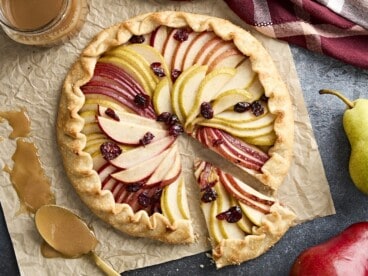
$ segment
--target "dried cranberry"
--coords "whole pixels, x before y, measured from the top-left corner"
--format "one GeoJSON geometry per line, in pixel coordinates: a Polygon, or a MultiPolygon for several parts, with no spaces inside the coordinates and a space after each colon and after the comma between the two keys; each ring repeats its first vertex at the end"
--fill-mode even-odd
{"type": "Polygon", "coordinates": [[[240,113],[246,112],[247,111],[251,109],[251,104],[247,102],[238,102],[238,103],[234,105],[234,111],[240,113]]]}
{"type": "Polygon", "coordinates": [[[200,112],[202,116],[206,119],[210,119],[213,118],[214,113],[211,104],[207,102],[203,102],[200,107],[200,112]]]}
{"type": "Polygon", "coordinates": [[[268,98],[269,99],[264,93],[260,98],[260,100],[264,102],[268,102],[268,98]]]}
{"type": "Polygon", "coordinates": [[[162,112],[162,113],[158,115],[156,120],[160,122],[164,122],[165,124],[169,124],[170,119],[172,115],[170,112],[162,112]]]}
{"type": "Polygon", "coordinates": [[[149,196],[148,196],[146,192],[141,192],[143,193],[139,194],[138,199],[138,203],[143,207],[147,207],[151,204],[151,200],[149,196]]]}
{"type": "Polygon", "coordinates": [[[138,182],[136,183],[134,183],[126,185],[125,189],[129,192],[136,192],[142,188],[143,184],[144,183],[138,182]]]}
{"type": "Polygon", "coordinates": [[[180,121],[178,117],[176,116],[178,115],[172,114],[169,119],[168,123],[171,127],[171,125],[180,124],[180,121]]]}
{"type": "Polygon", "coordinates": [[[155,75],[159,77],[163,77],[166,76],[166,75],[163,68],[161,67],[161,63],[159,62],[153,62],[150,66],[155,75]]]}
{"type": "Polygon", "coordinates": [[[151,199],[151,204],[154,204],[160,201],[162,193],[162,189],[160,188],[158,188],[152,196],[151,199]]]}
{"type": "Polygon", "coordinates": [[[264,114],[264,109],[261,103],[259,102],[261,101],[255,101],[251,104],[251,108],[252,112],[255,116],[259,116],[263,114],[264,114]]]}
{"type": "Polygon", "coordinates": [[[143,139],[142,137],[139,141],[140,145],[143,145],[144,146],[150,143],[151,143],[151,142],[155,136],[150,132],[146,132],[143,137],[143,139]]]}
{"type": "Polygon", "coordinates": [[[105,160],[112,160],[114,159],[122,153],[122,151],[121,149],[116,143],[112,142],[106,142],[100,145],[100,151],[102,155],[105,160]]]}
{"type": "Polygon", "coordinates": [[[184,132],[184,130],[182,126],[183,125],[177,124],[173,124],[175,125],[171,125],[169,129],[169,134],[172,136],[177,137],[184,132]]]}
{"type": "Polygon", "coordinates": [[[182,28],[177,30],[173,37],[174,37],[174,39],[180,42],[186,41],[188,39],[189,35],[190,31],[191,33],[191,29],[187,28],[182,28]]]}
{"type": "Polygon", "coordinates": [[[215,200],[216,200],[217,196],[217,194],[215,190],[208,186],[204,189],[204,193],[202,194],[201,201],[207,203],[211,202],[215,200]]]}
{"type": "Polygon", "coordinates": [[[225,220],[230,223],[234,223],[238,221],[242,218],[242,212],[239,206],[234,206],[230,208],[229,209],[229,210],[223,212],[217,215],[216,218],[220,220],[225,220]]]}
{"type": "Polygon", "coordinates": [[[148,107],[150,103],[150,96],[146,94],[141,93],[137,93],[134,98],[134,102],[138,107],[143,109],[148,107]]]}
{"type": "Polygon", "coordinates": [[[137,43],[140,44],[144,42],[145,41],[145,37],[142,35],[134,35],[130,38],[129,42],[133,43],[137,43]]]}
{"type": "Polygon", "coordinates": [[[105,111],[105,114],[111,118],[117,121],[120,121],[120,118],[119,117],[113,109],[109,108],[108,107],[105,111]]]}
{"type": "Polygon", "coordinates": [[[224,140],[221,138],[217,138],[219,139],[214,139],[212,142],[213,147],[216,147],[224,143],[224,140]]]}
{"type": "Polygon", "coordinates": [[[171,74],[171,78],[173,82],[177,80],[176,79],[180,76],[180,74],[183,72],[177,69],[172,69],[171,74]]]}

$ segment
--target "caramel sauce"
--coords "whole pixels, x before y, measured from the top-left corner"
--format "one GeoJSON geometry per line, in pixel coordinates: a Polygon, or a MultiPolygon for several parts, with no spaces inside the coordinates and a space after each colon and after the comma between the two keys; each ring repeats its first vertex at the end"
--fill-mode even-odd
{"type": "Polygon", "coordinates": [[[22,205],[28,212],[35,213],[37,209],[46,204],[51,204],[55,202],[53,193],[51,192],[49,179],[46,176],[40,162],[36,147],[33,143],[27,142],[22,139],[18,139],[16,150],[12,158],[14,162],[13,168],[11,169],[7,166],[3,167],[5,172],[9,173],[11,181],[17,193],[22,205]]]}
{"type": "Polygon", "coordinates": [[[9,138],[14,139],[20,137],[26,137],[29,135],[30,131],[30,121],[28,116],[26,113],[25,109],[20,110],[22,111],[14,111],[0,112],[0,122],[4,121],[1,119],[6,119],[13,130],[11,134],[10,133],[9,138]]]}
{"type": "Polygon", "coordinates": [[[65,258],[65,256],[61,254],[61,253],[57,251],[53,248],[45,241],[41,244],[41,254],[46,258],[65,258]]]}
{"type": "Polygon", "coordinates": [[[4,11],[7,18],[16,28],[26,30],[33,30],[38,29],[46,25],[56,18],[57,18],[61,11],[63,3],[63,0],[2,0],[1,2],[4,7],[4,11]]]}
{"type": "MultiPolygon", "coordinates": [[[[74,258],[86,254],[94,250],[98,242],[94,234],[84,222],[77,216],[68,210],[64,208],[54,205],[48,205],[40,208],[36,213],[35,220],[37,228],[41,235],[48,244],[58,252],[67,257],[74,258]]],[[[46,252],[46,249],[44,253],[54,256],[55,253],[46,252]]]]}

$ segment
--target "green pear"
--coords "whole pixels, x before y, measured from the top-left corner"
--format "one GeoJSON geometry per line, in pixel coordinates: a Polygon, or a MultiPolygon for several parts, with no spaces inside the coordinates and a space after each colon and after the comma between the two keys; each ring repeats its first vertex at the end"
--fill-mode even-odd
{"type": "Polygon", "coordinates": [[[368,195],[368,99],[358,99],[354,101],[351,101],[336,91],[324,89],[319,91],[320,94],[331,94],[340,98],[348,107],[343,116],[343,125],[351,146],[351,154],[349,162],[349,172],[352,179],[357,188],[364,193],[368,195]]]}

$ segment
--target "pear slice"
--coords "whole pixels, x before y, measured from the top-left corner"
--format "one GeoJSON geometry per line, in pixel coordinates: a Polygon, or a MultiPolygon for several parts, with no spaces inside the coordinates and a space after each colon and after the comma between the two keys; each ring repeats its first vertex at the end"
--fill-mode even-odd
{"type": "MultiPolygon", "coordinates": [[[[241,219],[237,222],[237,224],[241,230],[248,234],[251,234],[252,232],[252,228],[254,225],[242,210],[243,214],[241,219]]],[[[230,195],[229,194],[230,200],[231,207],[232,206],[240,206],[239,202],[234,198],[230,195]]]]}
{"type": "Polygon", "coordinates": [[[274,145],[276,138],[276,134],[274,131],[265,135],[256,137],[243,137],[242,140],[250,144],[256,145],[259,146],[270,146],[274,145]]]}
{"type": "Polygon", "coordinates": [[[249,129],[242,129],[234,128],[233,124],[231,124],[222,121],[218,122],[214,121],[213,123],[211,120],[205,120],[207,121],[203,121],[199,122],[200,125],[219,129],[223,130],[229,133],[234,136],[239,137],[254,137],[263,136],[270,133],[274,130],[274,128],[273,124],[271,124],[264,126],[260,126],[259,128],[249,129]]]}
{"type": "Polygon", "coordinates": [[[143,69],[139,67],[134,66],[134,63],[128,62],[118,57],[112,56],[106,56],[99,59],[99,62],[102,62],[111,63],[121,68],[122,69],[141,85],[144,91],[150,96],[152,96],[154,89],[156,85],[156,81],[155,83],[150,76],[150,73],[147,71],[152,69],[148,68],[143,69]]]}
{"type": "Polygon", "coordinates": [[[189,210],[188,203],[186,198],[184,181],[183,177],[179,177],[177,180],[169,185],[165,186],[161,198],[161,206],[163,215],[167,217],[171,223],[173,223],[178,220],[183,219],[189,219],[189,210]]]}
{"type": "Polygon", "coordinates": [[[171,103],[173,110],[178,117],[181,122],[184,122],[184,117],[182,113],[181,112],[179,105],[179,93],[181,85],[183,84],[188,75],[189,75],[195,70],[201,66],[197,65],[193,65],[193,66],[189,68],[180,74],[180,75],[176,80],[174,83],[172,90],[171,99],[171,103]]]}
{"type": "Polygon", "coordinates": [[[187,69],[195,64],[195,59],[198,53],[202,53],[205,51],[205,47],[206,43],[216,37],[216,35],[212,32],[201,32],[189,45],[185,54],[183,57],[183,68],[182,66],[183,71],[187,69]]]}
{"type": "Polygon", "coordinates": [[[184,119],[187,117],[191,109],[194,104],[196,95],[200,85],[203,79],[205,78],[207,70],[207,66],[200,66],[183,77],[181,85],[179,89],[179,94],[178,98],[180,111],[184,119]]]}
{"type": "Polygon", "coordinates": [[[154,108],[156,112],[156,114],[160,114],[164,112],[174,113],[173,112],[173,111],[171,103],[171,90],[172,86],[171,81],[169,77],[165,77],[161,79],[161,80],[158,84],[154,92],[152,100],[154,108]]]}
{"type": "Polygon", "coordinates": [[[267,115],[262,115],[254,118],[254,120],[246,122],[237,122],[237,123],[226,121],[228,120],[223,120],[216,118],[214,118],[208,121],[209,122],[216,124],[223,124],[227,125],[236,129],[245,130],[257,129],[265,127],[270,125],[273,124],[276,117],[276,115],[269,113],[265,114],[267,115]]]}
{"type": "Polygon", "coordinates": [[[230,203],[230,199],[228,195],[226,190],[222,187],[222,184],[218,182],[214,187],[215,190],[217,194],[217,200],[216,198],[217,208],[217,213],[214,218],[214,223],[218,222],[221,233],[223,237],[226,239],[242,239],[245,237],[245,233],[241,230],[237,223],[230,223],[225,220],[220,220],[216,218],[216,215],[223,212],[227,211],[232,207],[230,203]]]}
{"type": "Polygon", "coordinates": [[[221,56],[229,50],[233,50],[236,49],[235,45],[232,43],[228,41],[221,40],[217,43],[215,43],[214,47],[210,49],[210,50],[205,56],[204,61],[203,59],[203,64],[207,64],[208,65],[212,63],[215,59],[221,56]]]}
{"type": "Polygon", "coordinates": [[[244,55],[239,52],[238,50],[234,49],[230,49],[214,59],[209,65],[209,70],[210,72],[214,70],[219,68],[226,67],[234,68],[241,63],[244,59],[244,55]]]}
{"type": "Polygon", "coordinates": [[[209,203],[201,203],[202,211],[205,215],[208,226],[209,233],[213,243],[216,244],[220,243],[225,237],[222,234],[219,222],[216,216],[218,213],[218,209],[216,201],[213,201],[209,203]]]}
{"type": "Polygon", "coordinates": [[[114,56],[122,59],[128,62],[133,66],[137,68],[138,71],[142,73],[150,85],[152,85],[151,89],[154,89],[159,80],[159,77],[155,75],[151,68],[151,63],[150,63],[142,56],[136,52],[131,50],[125,46],[120,46],[106,53],[106,56],[114,56]]]}
{"type": "Polygon", "coordinates": [[[111,174],[111,176],[115,179],[124,183],[133,183],[142,182],[153,174],[156,169],[161,163],[167,155],[171,149],[167,149],[158,155],[153,157],[125,170],[121,170],[115,173],[111,174]]]}
{"type": "Polygon", "coordinates": [[[225,110],[232,107],[236,104],[240,102],[247,102],[251,100],[251,96],[246,90],[242,89],[234,89],[223,92],[221,92],[215,99],[212,104],[212,107],[214,115],[215,116],[225,110]]]}
{"type": "Polygon", "coordinates": [[[159,129],[155,127],[151,127],[143,125],[139,125],[135,123],[132,123],[124,121],[118,121],[100,116],[97,116],[98,124],[103,132],[111,139],[119,143],[130,145],[139,145],[141,140],[146,133],[150,132],[154,137],[152,142],[158,139],[168,136],[168,131],[163,129],[159,129]]]}
{"type": "Polygon", "coordinates": [[[258,210],[253,208],[246,204],[239,202],[239,205],[242,210],[251,222],[258,226],[260,226],[262,225],[262,221],[264,217],[266,214],[258,210]]]}
{"type": "MultiPolygon", "coordinates": [[[[119,118],[122,123],[136,124],[140,126],[145,126],[151,128],[155,128],[159,130],[163,130],[166,129],[165,125],[155,120],[143,117],[136,114],[124,111],[114,110],[114,111],[119,118]]],[[[99,116],[100,116],[111,119],[106,113],[107,108],[104,106],[100,105],[98,108],[98,112],[99,116]]]]}
{"type": "Polygon", "coordinates": [[[209,102],[213,99],[216,98],[217,94],[221,91],[222,87],[233,77],[236,72],[237,71],[233,68],[224,67],[224,68],[217,69],[208,74],[202,81],[198,89],[198,93],[196,95],[195,100],[185,122],[186,127],[191,123],[200,112],[200,107],[203,102],[209,102]]]}
{"type": "Polygon", "coordinates": [[[114,159],[109,161],[111,164],[118,168],[122,168],[123,169],[132,167],[153,157],[159,154],[168,148],[174,143],[175,139],[171,136],[167,136],[157,140],[145,146],[136,147],[131,150],[124,152],[114,159]]]}
{"type": "Polygon", "coordinates": [[[166,76],[170,76],[170,72],[161,53],[156,49],[155,48],[145,44],[131,44],[124,46],[125,47],[123,48],[129,51],[133,51],[142,56],[148,63],[149,64],[156,63],[156,62],[160,63],[163,69],[166,76]]]}
{"type": "Polygon", "coordinates": [[[261,103],[262,107],[264,108],[264,112],[263,114],[259,116],[255,116],[251,111],[249,111],[242,113],[235,112],[232,110],[226,110],[220,113],[216,114],[214,118],[231,123],[235,124],[251,122],[252,121],[257,120],[262,117],[269,113],[269,111],[266,103],[262,102],[261,103]]]}
{"type": "Polygon", "coordinates": [[[172,66],[176,51],[180,44],[180,42],[174,38],[175,34],[179,30],[174,28],[170,31],[169,32],[163,48],[162,54],[164,58],[165,62],[169,68],[170,72],[173,68],[170,66],[172,66]]]}
{"type": "Polygon", "coordinates": [[[180,157],[178,153],[178,149],[176,143],[170,147],[170,148],[165,158],[159,165],[153,173],[148,179],[145,183],[145,187],[158,184],[162,187],[170,184],[177,179],[181,171],[180,157]]]}
{"type": "Polygon", "coordinates": [[[256,74],[253,70],[251,66],[251,62],[249,58],[243,61],[240,65],[236,67],[236,73],[232,79],[223,87],[223,91],[225,91],[235,89],[247,89],[252,83],[255,79],[256,78],[256,74]]]}
{"type": "Polygon", "coordinates": [[[85,102],[83,106],[80,111],[81,112],[90,110],[92,111],[93,110],[97,111],[99,105],[112,108],[112,109],[121,111],[125,111],[129,112],[129,110],[124,106],[123,106],[117,102],[110,98],[106,99],[105,100],[101,94],[101,98],[97,98],[89,97],[92,95],[86,95],[85,98],[85,102]]]}
{"type": "Polygon", "coordinates": [[[252,95],[252,101],[259,100],[264,93],[265,93],[264,88],[258,78],[259,77],[255,77],[251,84],[247,87],[246,88],[248,92],[252,95]]]}
{"type": "Polygon", "coordinates": [[[155,48],[158,52],[163,53],[164,46],[166,42],[167,38],[169,34],[169,29],[165,26],[161,25],[163,26],[160,26],[152,33],[151,38],[150,44],[151,44],[153,48],[155,48]]]}
{"type": "Polygon", "coordinates": [[[192,43],[201,33],[197,32],[190,32],[188,35],[188,36],[187,40],[180,42],[175,51],[173,55],[172,61],[171,68],[174,69],[178,70],[183,71],[184,58],[183,58],[188,50],[188,49],[192,43]]]}
{"type": "Polygon", "coordinates": [[[185,219],[190,219],[190,214],[188,204],[186,191],[184,178],[182,177],[180,178],[179,179],[179,183],[177,196],[177,200],[179,207],[180,212],[184,220],[185,219]]]}

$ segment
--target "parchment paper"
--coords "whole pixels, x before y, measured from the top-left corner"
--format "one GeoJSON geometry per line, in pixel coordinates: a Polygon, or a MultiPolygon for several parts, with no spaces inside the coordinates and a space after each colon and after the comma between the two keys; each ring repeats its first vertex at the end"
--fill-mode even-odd
{"type": "MultiPolygon", "coordinates": [[[[198,242],[192,245],[173,246],[145,239],[133,238],[116,231],[91,214],[75,193],[64,173],[55,140],[55,121],[61,85],[71,65],[92,37],[102,29],[141,13],[163,10],[179,10],[212,15],[228,19],[234,23],[248,29],[246,25],[221,1],[205,0],[196,0],[184,2],[135,0],[91,0],[90,10],[86,23],[78,36],[63,45],[47,49],[26,46],[15,43],[0,31],[0,59],[1,63],[0,78],[0,107],[3,111],[26,108],[31,121],[32,132],[28,139],[36,144],[46,173],[51,181],[57,204],[70,208],[87,221],[93,228],[100,242],[96,250],[99,255],[112,264],[115,269],[122,271],[160,263],[207,251],[210,247],[208,241],[203,219],[198,211],[192,213],[195,231],[199,233],[198,242]]],[[[289,175],[279,192],[278,198],[298,214],[298,223],[318,217],[334,214],[335,211],[316,142],[314,137],[290,50],[287,44],[254,34],[262,41],[273,57],[292,95],[295,117],[295,138],[294,159],[289,175]]],[[[86,258],[68,260],[62,259],[46,259],[41,256],[40,251],[41,238],[36,231],[32,217],[26,214],[17,214],[19,207],[19,201],[7,173],[1,171],[0,178],[1,191],[0,196],[9,230],[14,246],[21,273],[25,275],[99,275],[99,270],[86,258]]],[[[0,123],[0,169],[7,165],[12,166],[11,157],[15,150],[15,141],[7,138],[12,129],[5,123],[0,123]]],[[[198,209],[192,192],[193,187],[188,184],[188,194],[194,202],[191,206],[191,211],[198,209]]],[[[187,140],[182,139],[182,149],[186,147],[187,140]]],[[[184,158],[191,151],[187,148],[184,158]]],[[[195,151],[195,146],[190,148],[195,151]]]]}

